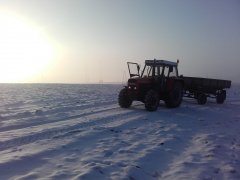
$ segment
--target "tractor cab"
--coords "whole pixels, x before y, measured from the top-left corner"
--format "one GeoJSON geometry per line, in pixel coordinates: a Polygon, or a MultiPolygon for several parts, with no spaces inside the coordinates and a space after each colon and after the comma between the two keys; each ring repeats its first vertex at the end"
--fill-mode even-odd
{"type": "Polygon", "coordinates": [[[173,62],[165,60],[157,60],[153,59],[155,60],[145,60],[145,65],[142,71],[140,73],[140,65],[136,63],[130,62],[128,62],[127,61],[130,78],[145,78],[164,77],[178,77],[178,68],[177,70],[178,60],[177,62],[173,62]]]}
{"type": "Polygon", "coordinates": [[[172,62],[164,60],[146,60],[145,63],[145,65],[142,72],[141,76],[142,78],[147,77],[178,77],[178,70],[177,68],[178,62],[172,62]]]}

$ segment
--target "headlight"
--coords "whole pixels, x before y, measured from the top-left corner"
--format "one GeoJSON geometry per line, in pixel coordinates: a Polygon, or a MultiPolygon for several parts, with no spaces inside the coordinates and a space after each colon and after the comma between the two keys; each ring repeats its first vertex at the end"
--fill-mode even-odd
{"type": "Polygon", "coordinates": [[[128,86],[128,90],[129,89],[137,90],[137,87],[135,86],[128,86]]]}

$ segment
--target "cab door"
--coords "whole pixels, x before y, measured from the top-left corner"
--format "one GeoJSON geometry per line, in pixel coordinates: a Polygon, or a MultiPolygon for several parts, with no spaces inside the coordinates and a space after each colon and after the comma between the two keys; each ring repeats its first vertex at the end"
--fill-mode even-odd
{"type": "Polygon", "coordinates": [[[165,73],[167,74],[166,86],[164,87],[166,87],[166,91],[168,92],[172,89],[174,84],[174,80],[178,77],[178,73],[177,68],[176,66],[171,66],[167,67],[166,65],[165,73]]]}

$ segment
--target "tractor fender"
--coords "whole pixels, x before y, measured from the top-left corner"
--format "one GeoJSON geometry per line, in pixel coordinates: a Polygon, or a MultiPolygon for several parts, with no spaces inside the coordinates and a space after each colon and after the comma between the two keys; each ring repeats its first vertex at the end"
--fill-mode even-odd
{"type": "Polygon", "coordinates": [[[184,86],[184,81],[182,79],[178,78],[171,78],[167,80],[167,89],[169,92],[174,88],[174,84],[178,82],[182,84],[183,88],[184,86]]]}

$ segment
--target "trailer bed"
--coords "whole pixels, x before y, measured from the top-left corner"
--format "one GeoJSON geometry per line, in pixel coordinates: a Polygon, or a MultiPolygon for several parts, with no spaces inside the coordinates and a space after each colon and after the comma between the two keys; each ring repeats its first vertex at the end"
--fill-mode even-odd
{"type": "Polygon", "coordinates": [[[185,97],[194,98],[198,100],[198,104],[205,104],[207,101],[207,97],[216,98],[217,103],[220,104],[221,104],[225,101],[226,97],[226,88],[230,88],[231,86],[231,81],[227,80],[214,79],[197,77],[183,77],[184,87],[184,95],[185,97]]]}
{"type": "Polygon", "coordinates": [[[208,78],[192,77],[183,77],[185,91],[186,90],[198,91],[213,94],[215,94],[217,90],[221,90],[232,87],[231,86],[231,81],[227,80],[213,79],[208,78]]]}

